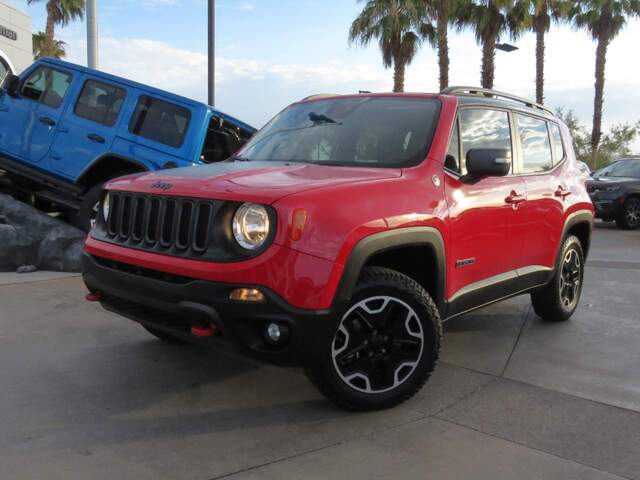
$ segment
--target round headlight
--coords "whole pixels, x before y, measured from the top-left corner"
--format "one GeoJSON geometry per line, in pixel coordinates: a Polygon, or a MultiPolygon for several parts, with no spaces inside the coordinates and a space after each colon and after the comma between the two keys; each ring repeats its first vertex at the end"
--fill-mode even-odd
{"type": "Polygon", "coordinates": [[[102,204],[102,214],[105,221],[107,222],[110,209],[110,201],[111,201],[109,192],[108,194],[107,192],[103,199],[102,204]]]}
{"type": "Polygon", "coordinates": [[[268,213],[265,207],[255,204],[245,203],[237,209],[233,219],[233,230],[234,238],[240,246],[248,250],[254,250],[262,246],[268,237],[270,225],[268,213]]]}

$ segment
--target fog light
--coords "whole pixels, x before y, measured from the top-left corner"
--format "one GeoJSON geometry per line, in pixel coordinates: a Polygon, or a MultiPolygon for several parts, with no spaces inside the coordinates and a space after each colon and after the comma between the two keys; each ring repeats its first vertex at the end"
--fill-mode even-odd
{"type": "Polygon", "coordinates": [[[232,300],[238,301],[253,302],[261,302],[265,299],[264,295],[260,290],[251,288],[240,288],[232,291],[229,297],[232,300]]]}
{"type": "Polygon", "coordinates": [[[288,340],[289,334],[289,329],[287,325],[279,324],[274,322],[266,324],[265,333],[265,337],[268,342],[274,345],[280,345],[284,343],[288,340]]]}

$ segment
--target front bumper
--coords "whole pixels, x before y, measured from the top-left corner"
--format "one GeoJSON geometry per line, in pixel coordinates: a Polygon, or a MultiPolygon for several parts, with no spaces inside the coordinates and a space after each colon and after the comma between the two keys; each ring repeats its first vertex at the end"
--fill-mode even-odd
{"type": "Polygon", "coordinates": [[[85,253],[82,260],[84,281],[90,291],[102,293],[101,305],[106,309],[140,323],[166,332],[183,339],[212,346],[219,342],[221,337],[237,346],[244,353],[267,363],[304,366],[318,360],[329,347],[337,322],[330,310],[305,310],[296,308],[288,304],[272,291],[263,287],[258,287],[265,295],[265,301],[258,303],[234,301],[229,299],[230,292],[237,287],[254,287],[250,285],[235,285],[196,279],[170,274],[122,263],[85,253]],[[281,346],[276,346],[267,342],[264,336],[265,325],[274,321],[287,326],[290,331],[288,341],[281,346]],[[192,325],[214,324],[222,335],[204,338],[193,336],[190,331],[192,325]]]}
{"type": "Polygon", "coordinates": [[[596,218],[602,219],[606,220],[613,219],[618,215],[620,207],[620,203],[618,200],[604,199],[596,199],[592,198],[592,201],[595,208],[595,214],[596,218]]]}

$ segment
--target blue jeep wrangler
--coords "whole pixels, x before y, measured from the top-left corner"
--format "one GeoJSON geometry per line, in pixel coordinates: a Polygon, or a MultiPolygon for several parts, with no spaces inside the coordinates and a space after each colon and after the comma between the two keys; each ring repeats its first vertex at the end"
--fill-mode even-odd
{"type": "Polygon", "coordinates": [[[44,59],[35,63],[19,76],[7,75],[0,91],[0,169],[9,180],[11,189],[33,196],[43,206],[67,210],[76,225],[85,230],[89,229],[94,219],[102,184],[115,177],[137,172],[216,162],[228,158],[254,134],[254,128],[201,103],[117,77],[58,60],[44,59]]]}

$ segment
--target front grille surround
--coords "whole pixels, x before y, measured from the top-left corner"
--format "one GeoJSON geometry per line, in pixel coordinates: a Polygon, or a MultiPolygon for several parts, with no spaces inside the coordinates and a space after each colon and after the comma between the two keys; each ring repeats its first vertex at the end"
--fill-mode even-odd
{"type": "Polygon", "coordinates": [[[239,246],[233,237],[232,226],[233,215],[242,202],[238,202],[118,191],[112,190],[109,217],[104,220],[100,212],[91,236],[98,240],[130,248],[173,256],[209,261],[222,262],[240,261],[255,257],[269,247],[275,234],[275,212],[270,206],[265,206],[269,212],[272,228],[269,238],[261,248],[255,251],[248,251],[239,246]]]}

